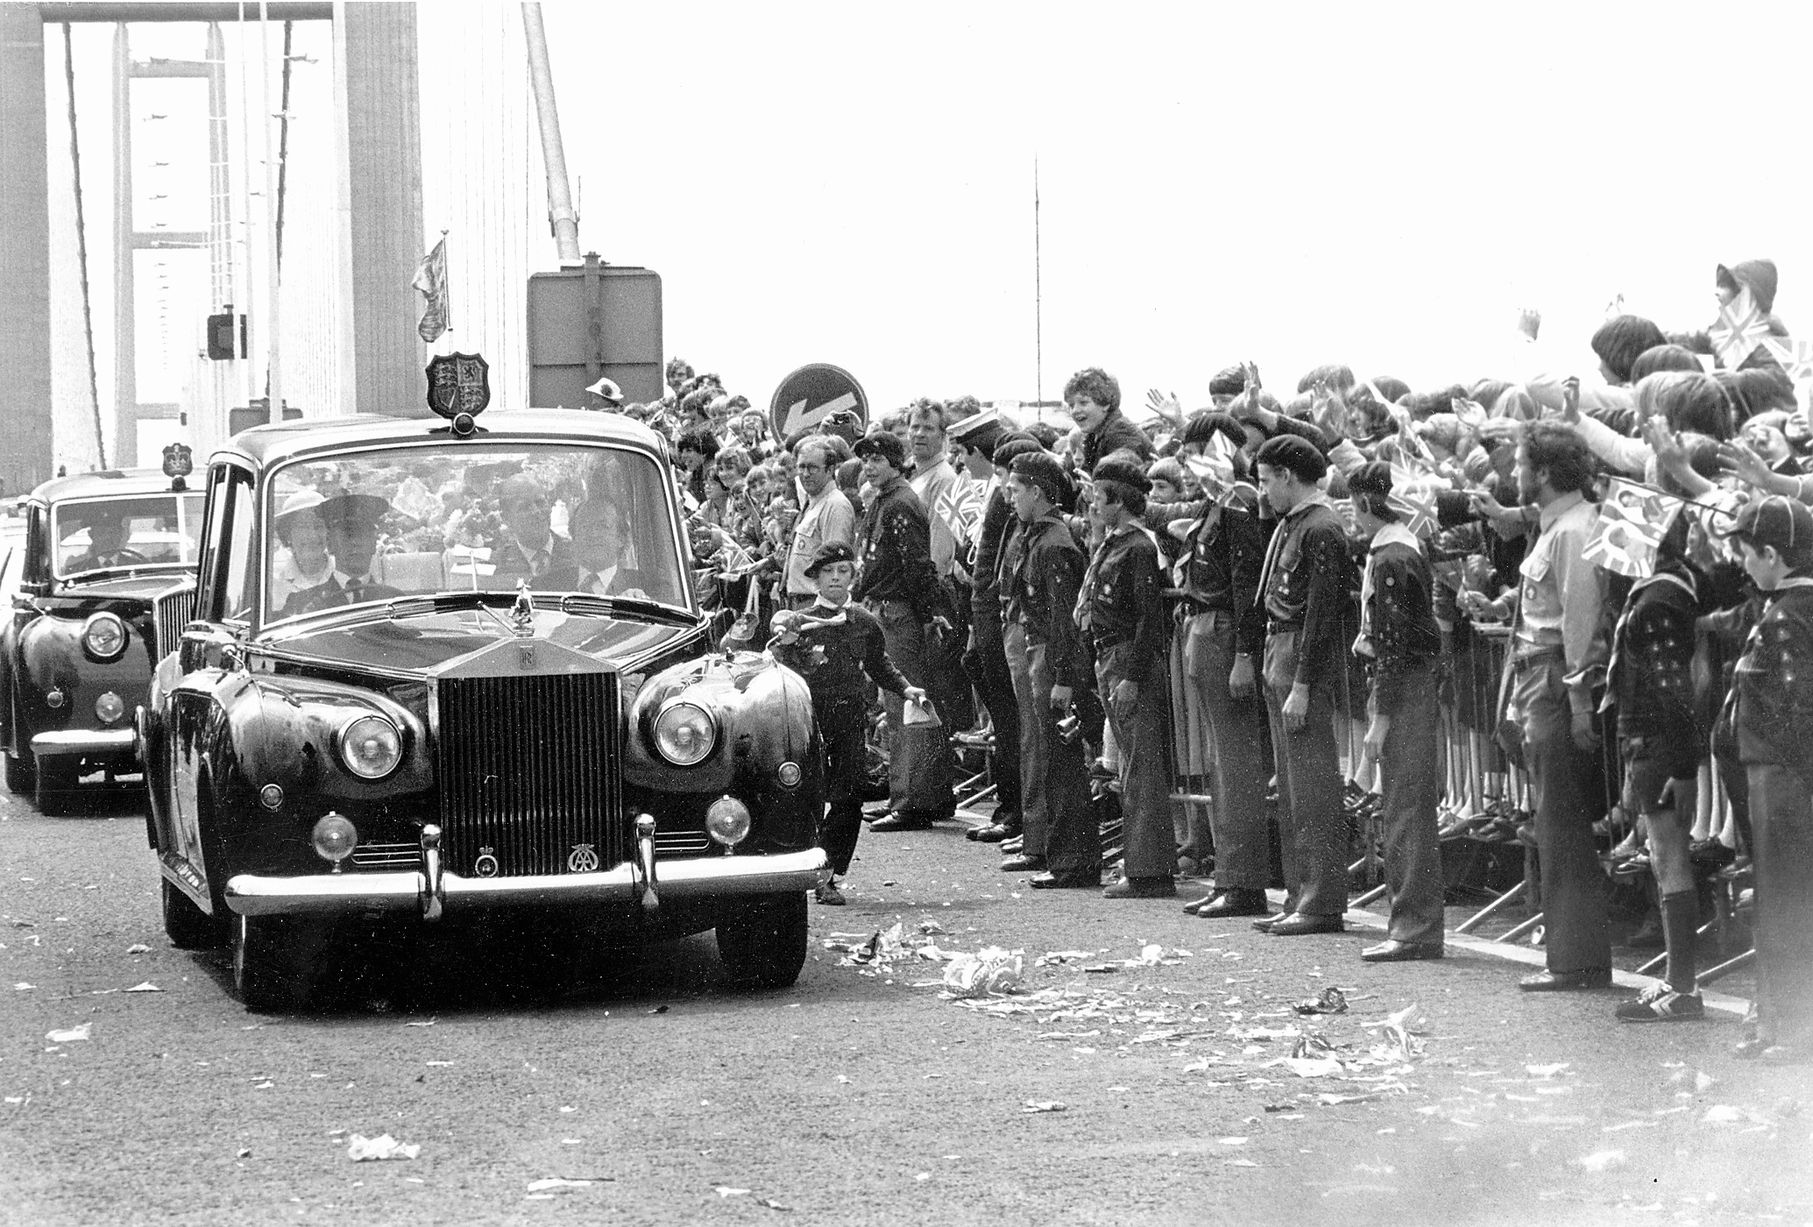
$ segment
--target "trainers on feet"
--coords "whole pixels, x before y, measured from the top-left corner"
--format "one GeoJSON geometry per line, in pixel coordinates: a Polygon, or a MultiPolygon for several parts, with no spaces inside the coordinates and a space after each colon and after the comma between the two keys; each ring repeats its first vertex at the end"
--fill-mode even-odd
{"type": "Polygon", "coordinates": [[[1705,1014],[1702,999],[1698,993],[1679,993],[1665,981],[1658,981],[1642,992],[1636,999],[1622,1003],[1615,1009],[1618,1020],[1632,1022],[1682,1021],[1702,1018],[1705,1014]]]}

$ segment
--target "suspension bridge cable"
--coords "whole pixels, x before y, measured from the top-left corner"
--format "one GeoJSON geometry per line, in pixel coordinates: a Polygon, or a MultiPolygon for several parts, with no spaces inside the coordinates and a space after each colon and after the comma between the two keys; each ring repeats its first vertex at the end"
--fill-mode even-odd
{"type": "Polygon", "coordinates": [[[84,209],[73,56],[72,28],[70,23],[63,23],[67,104],[70,135],[77,247],[87,354],[87,366],[97,448],[97,458],[100,468],[106,469],[106,450],[99,400],[84,213],[84,209]]]}

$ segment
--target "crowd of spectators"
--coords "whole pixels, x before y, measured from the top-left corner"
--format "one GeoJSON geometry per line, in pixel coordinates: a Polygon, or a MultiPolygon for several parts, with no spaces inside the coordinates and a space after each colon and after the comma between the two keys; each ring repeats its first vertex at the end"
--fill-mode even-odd
{"type": "MultiPolygon", "coordinates": [[[[966,397],[918,400],[866,424],[848,416],[780,441],[747,400],[676,359],[665,400],[621,407],[670,438],[689,500],[696,562],[757,647],[777,610],[835,614],[814,587],[815,564],[854,563],[850,597],[873,615],[898,678],[880,662],[889,795],[870,832],[920,830],[952,817],[952,753],[992,744],[999,801],[989,825],[970,831],[1039,889],[1100,889],[1107,898],[1172,898],[1180,876],[1212,873],[1213,889],[1185,909],[1213,921],[1242,915],[1279,938],[1341,930],[1354,840],[1344,802],[1357,787],[1376,793],[1391,927],[1368,961],[1441,958],[1444,934],[1438,810],[1444,802],[1438,710],[1473,710],[1471,736],[1527,778],[1547,961],[1524,991],[1573,991],[1611,984],[1608,874],[1645,874],[1667,965],[1657,982],[1615,1010],[1625,1022],[1680,1021],[1702,1016],[1695,948],[1711,870],[1749,866],[1760,988],[1740,1052],[1790,1061],[1813,1039],[1813,519],[1813,433],[1797,393],[1797,351],[1774,314],[1775,265],[1757,260],[1716,269],[1717,320],[1707,330],[1671,333],[1635,315],[1612,316],[1589,339],[1598,372],[1557,371],[1423,388],[1331,363],[1274,387],[1249,363],[1223,369],[1194,411],[1154,391],[1136,425],[1112,375],[1089,367],[1068,380],[1063,415],[1021,422],[966,397]],[[1206,821],[1174,805],[1173,723],[1188,712],[1209,755],[1206,821]],[[1118,796],[1125,854],[1117,875],[1101,863],[1097,796],[1108,779],[1118,796]],[[1285,905],[1274,910],[1265,890],[1281,878],[1285,905]]],[[[843,901],[834,879],[820,901],[843,901]]]]}

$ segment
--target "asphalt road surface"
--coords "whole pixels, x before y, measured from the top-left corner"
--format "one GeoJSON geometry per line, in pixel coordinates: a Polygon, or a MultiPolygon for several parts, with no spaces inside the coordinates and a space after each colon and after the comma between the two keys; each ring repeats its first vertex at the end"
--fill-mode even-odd
{"type": "Polygon", "coordinates": [[[1514,988],[1523,964],[1461,946],[1442,962],[1376,967],[1355,957],[1376,932],[1284,939],[1186,916],[1170,901],[1105,901],[1090,893],[1028,891],[957,829],[865,837],[846,909],[813,909],[813,955],[794,990],[743,996],[723,987],[710,936],[655,948],[638,960],[603,955],[558,932],[448,926],[428,936],[395,929],[371,957],[345,960],[321,1011],[289,1016],[249,1015],[230,994],[223,956],[177,952],[165,939],[137,800],[127,794],[80,818],[45,819],[16,797],[0,801],[0,1219],[9,1222],[975,1222],[1799,1222],[1813,1217],[1813,1073],[1759,1068],[1729,1058],[1736,1018],[1635,1028],[1609,1019],[1624,990],[1533,999],[1514,988]],[[945,952],[1023,951],[1021,991],[966,1004],[939,995],[945,966],[924,944],[945,952]],[[352,1138],[385,1136],[420,1149],[414,1158],[353,1162],[352,1138]],[[1347,1012],[1304,1017],[1292,1008],[1336,987],[1347,1012]],[[858,944],[899,924],[866,963],[823,942],[858,944]]]}

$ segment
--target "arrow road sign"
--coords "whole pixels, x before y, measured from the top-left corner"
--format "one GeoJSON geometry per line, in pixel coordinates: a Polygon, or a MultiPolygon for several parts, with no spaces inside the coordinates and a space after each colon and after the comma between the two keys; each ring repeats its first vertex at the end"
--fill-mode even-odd
{"type": "Polygon", "coordinates": [[[770,420],[778,439],[785,440],[802,429],[816,426],[835,413],[846,412],[854,414],[859,421],[866,423],[868,418],[867,398],[859,383],[846,371],[834,365],[816,363],[801,367],[784,378],[774,392],[770,409],[770,420]]]}

